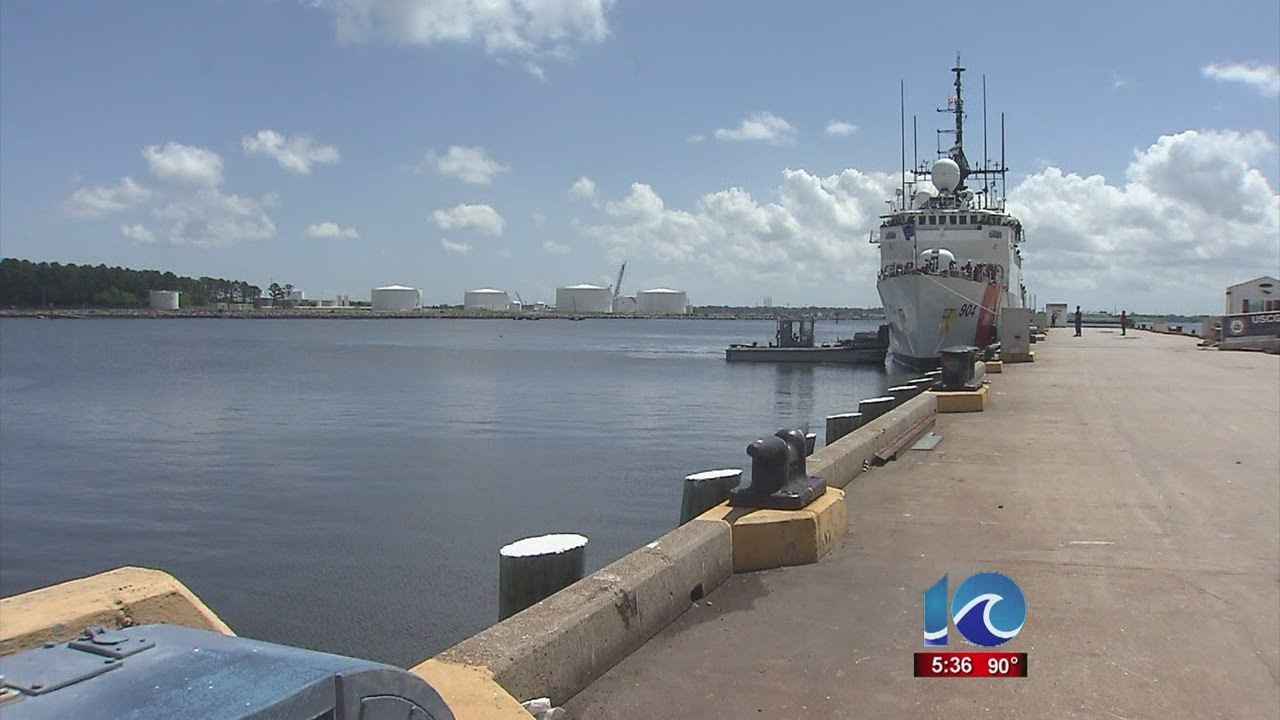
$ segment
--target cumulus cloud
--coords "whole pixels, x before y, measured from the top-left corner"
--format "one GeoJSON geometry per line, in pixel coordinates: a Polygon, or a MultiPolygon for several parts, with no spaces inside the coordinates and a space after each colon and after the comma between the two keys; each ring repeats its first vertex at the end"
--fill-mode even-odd
{"type": "Polygon", "coordinates": [[[758,141],[779,144],[791,141],[795,134],[795,129],[791,124],[781,117],[765,112],[748,116],[737,128],[728,129],[724,128],[716,129],[713,134],[716,139],[723,141],[758,141]]]}
{"type": "Polygon", "coordinates": [[[65,213],[74,217],[89,218],[101,217],[136,207],[148,201],[152,194],[151,190],[126,176],[113,186],[102,186],[76,189],[64,204],[65,213]]]}
{"type": "Polygon", "coordinates": [[[155,145],[145,147],[142,152],[152,173],[159,179],[189,184],[213,187],[222,184],[223,161],[217,153],[207,149],[174,142],[168,142],[163,148],[155,145]]]}
{"type": "Polygon", "coordinates": [[[242,147],[248,155],[262,155],[273,159],[285,170],[301,175],[310,175],[313,165],[322,164],[331,164],[339,162],[340,154],[336,146],[319,144],[312,138],[305,136],[289,137],[273,130],[268,129],[258,131],[255,135],[242,137],[242,147]]]}
{"type": "Polygon", "coordinates": [[[150,145],[143,148],[142,154],[158,184],[153,188],[146,188],[126,176],[116,187],[78,188],[66,202],[66,211],[72,216],[92,218],[136,208],[145,208],[153,218],[155,230],[140,224],[125,224],[120,227],[121,234],[132,242],[150,242],[160,240],[173,244],[207,247],[226,246],[240,241],[270,238],[275,235],[275,226],[264,209],[277,201],[271,192],[259,199],[223,192],[223,160],[217,153],[204,148],[170,142],[162,146],[150,145]]]}
{"type": "Polygon", "coordinates": [[[471,251],[472,247],[468,242],[456,242],[441,238],[441,245],[445,252],[450,254],[465,255],[471,251]]]}
{"type": "Polygon", "coordinates": [[[567,245],[551,240],[545,240],[542,246],[545,252],[556,254],[567,254],[570,249],[567,245]]]}
{"type": "Polygon", "coordinates": [[[446,230],[471,230],[492,235],[501,235],[504,228],[504,219],[494,208],[485,204],[478,204],[474,205],[462,204],[449,209],[435,210],[432,215],[432,219],[439,228],[446,230]]]}
{"type": "Polygon", "coordinates": [[[1275,153],[1278,146],[1261,132],[1189,131],[1161,137],[1148,148],[1135,152],[1121,183],[1111,183],[1099,175],[1083,176],[1051,166],[1031,176],[1010,192],[1010,206],[1024,220],[1029,240],[1027,247],[1029,285],[1044,285],[1063,295],[1073,290],[1104,299],[1127,294],[1154,310],[1202,311],[1215,309],[1223,287],[1242,278],[1280,266],[1280,199],[1257,165],[1275,153]]]}
{"type": "Polygon", "coordinates": [[[1235,63],[1233,64],[1210,64],[1202,68],[1202,74],[1206,77],[1220,81],[1241,83],[1252,87],[1265,96],[1274,97],[1280,94],[1280,66],[1272,65],[1235,63]]]}
{"type": "Polygon", "coordinates": [[[316,224],[311,224],[305,229],[304,233],[308,238],[325,239],[347,239],[352,240],[359,239],[358,231],[352,225],[344,228],[333,222],[323,222],[316,224]]]}
{"type": "Polygon", "coordinates": [[[134,224],[130,225],[120,225],[121,234],[127,239],[135,243],[152,243],[156,239],[154,233],[141,224],[134,224]]]}
{"type": "MultiPolygon", "coordinates": [[[[1025,264],[1029,290],[1044,301],[1055,297],[1101,308],[1124,300],[1132,310],[1202,312],[1217,309],[1223,286],[1280,267],[1280,199],[1258,167],[1276,157],[1277,145],[1261,132],[1188,131],[1163,137],[1135,153],[1119,183],[1047,166],[1010,189],[1009,205],[1026,225],[1025,264]]],[[[718,280],[779,281],[802,275],[810,282],[841,280],[872,286],[879,265],[876,247],[866,242],[899,181],[897,174],[850,169],[825,177],[800,169],[787,169],[767,197],[758,198],[736,186],[703,195],[688,209],[671,208],[651,186],[635,182],[626,197],[605,203],[612,222],[582,228],[611,254],[703,268],[718,280]]]]}
{"type": "Polygon", "coordinates": [[[570,197],[590,201],[595,201],[598,196],[598,189],[596,184],[589,178],[583,176],[573,183],[568,192],[570,197]]]}
{"type": "Polygon", "coordinates": [[[152,214],[157,220],[167,223],[168,227],[163,235],[172,244],[204,247],[223,247],[240,241],[269,239],[275,235],[275,226],[259,200],[234,194],[229,194],[211,188],[198,190],[194,193],[173,198],[170,202],[153,208],[152,214]]]}
{"type": "Polygon", "coordinates": [[[510,167],[495,160],[481,147],[450,146],[443,155],[437,155],[434,150],[428,152],[423,166],[446,176],[450,176],[471,184],[488,185],[499,175],[511,171],[510,167]]]}
{"type": "MultiPolygon", "coordinates": [[[[484,2],[449,0],[313,0],[313,5],[332,14],[339,42],[385,41],[396,44],[428,46],[442,44],[479,45],[489,54],[572,59],[574,45],[602,42],[610,33],[606,17],[615,0],[493,0],[484,2]]],[[[542,68],[531,62],[524,66],[535,77],[542,78],[542,68]]]]}
{"type": "Polygon", "coordinates": [[[830,120],[825,128],[825,133],[830,136],[848,136],[857,132],[858,126],[844,121],[834,120],[830,120]]]}

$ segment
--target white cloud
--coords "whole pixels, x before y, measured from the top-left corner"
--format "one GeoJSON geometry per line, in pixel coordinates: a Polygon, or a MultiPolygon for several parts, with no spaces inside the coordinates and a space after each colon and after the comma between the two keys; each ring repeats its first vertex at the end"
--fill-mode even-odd
{"type": "Polygon", "coordinates": [[[532,61],[527,61],[525,64],[525,69],[534,77],[539,80],[545,80],[545,70],[538,64],[532,61]]]}
{"type": "Polygon", "coordinates": [[[1211,64],[1202,68],[1202,74],[1206,77],[1225,82],[1237,82],[1251,86],[1263,95],[1272,97],[1280,95],[1280,66],[1270,65],[1233,63],[1235,64],[1211,64]]]}
{"type": "Polygon", "coordinates": [[[156,239],[154,233],[141,224],[134,224],[130,225],[120,225],[121,234],[126,238],[135,243],[153,243],[156,239]]]}
{"type": "Polygon", "coordinates": [[[573,198],[591,201],[595,201],[598,196],[598,189],[596,184],[589,178],[582,176],[570,187],[568,194],[573,198]]]}
{"type": "Polygon", "coordinates": [[[437,226],[445,230],[471,230],[492,235],[501,235],[504,227],[504,219],[495,209],[488,205],[482,204],[471,205],[463,204],[452,208],[433,211],[432,218],[437,226]]]}
{"type": "Polygon", "coordinates": [[[832,136],[848,136],[857,132],[858,126],[844,121],[834,120],[830,120],[825,128],[825,134],[832,136]]]}
{"type": "Polygon", "coordinates": [[[153,145],[145,147],[142,152],[152,173],[158,178],[187,184],[211,187],[216,187],[222,183],[223,161],[219,154],[207,149],[169,141],[163,148],[153,145]]]}
{"type": "Polygon", "coordinates": [[[478,44],[491,54],[509,54],[551,57],[562,60],[573,57],[572,44],[601,42],[609,35],[606,15],[615,0],[314,0],[313,5],[333,13],[337,38],[342,42],[363,42],[381,40],[401,45],[478,44]]]}
{"type": "Polygon", "coordinates": [[[67,214],[76,217],[88,218],[99,217],[136,207],[148,201],[152,195],[152,191],[126,176],[116,186],[104,186],[76,189],[64,204],[64,209],[67,214]]]}
{"type": "Polygon", "coordinates": [[[761,141],[777,144],[785,143],[793,139],[795,134],[795,128],[784,119],[778,116],[766,112],[752,115],[743,120],[739,127],[732,129],[719,128],[714,131],[714,137],[719,140],[726,141],[761,141]]]}
{"type": "Polygon", "coordinates": [[[469,253],[472,247],[468,242],[455,242],[442,238],[440,242],[443,249],[450,254],[465,255],[469,253]]]}
{"type": "Polygon", "coordinates": [[[278,196],[269,192],[259,199],[222,192],[223,166],[221,156],[208,149],[170,142],[163,146],[151,145],[143,148],[142,153],[151,171],[160,182],[154,189],[145,187],[126,176],[114,187],[81,188],[75,191],[65,204],[67,214],[79,217],[100,217],[113,213],[145,206],[155,222],[149,227],[137,223],[120,225],[121,234],[134,243],[147,243],[161,240],[173,244],[206,247],[226,246],[240,241],[265,239],[275,236],[275,227],[265,208],[278,203],[278,196]]]}
{"type": "MultiPolygon", "coordinates": [[[[1049,166],[1010,189],[1010,206],[1023,220],[1027,233],[1025,252],[1029,290],[1043,300],[1057,298],[1100,308],[1124,301],[1131,310],[1201,312],[1216,310],[1225,285],[1280,266],[1280,198],[1257,166],[1274,158],[1278,147],[1262,132],[1190,131],[1163,137],[1135,154],[1120,184],[1097,175],[1084,177],[1049,166]]],[[[782,282],[802,276],[810,284],[836,279],[872,286],[879,263],[875,246],[866,242],[898,183],[896,174],[849,169],[826,177],[788,168],[768,199],[757,199],[740,187],[704,194],[690,209],[671,209],[649,185],[633,184],[627,197],[605,204],[613,223],[583,228],[612,255],[701,267],[716,280],[740,279],[744,285],[765,280],[782,282]]]]}
{"type": "Polygon", "coordinates": [[[489,156],[483,147],[450,146],[443,156],[437,155],[434,150],[428,152],[424,162],[425,167],[433,169],[440,174],[456,178],[470,184],[489,185],[497,175],[509,172],[511,168],[498,162],[489,156]]]}
{"type": "Polygon", "coordinates": [[[1028,274],[1033,282],[1064,295],[1071,289],[1107,300],[1128,294],[1133,309],[1201,311],[1216,309],[1223,286],[1280,264],[1280,199],[1256,164],[1274,155],[1278,147],[1261,132],[1189,131],[1161,137],[1148,148],[1136,152],[1121,184],[1112,184],[1100,175],[1084,177],[1051,167],[1029,177],[1010,193],[1010,205],[1023,219],[1028,235],[1028,274]]]}
{"type": "Polygon", "coordinates": [[[290,137],[269,129],[259,131],[253,136],[242,137],[242,147],[247,154],[267,156],[277,161],[281,168],[300,175],[310,175],[313,165],[338,163],[341,155],[335,145],[318,145],[315,140],[306,136],[296,136],[290,137]]]}
{"type": "Polygon", "coordinates": [[[554,254],[566,254],[571,250],[567,245],[551,240],[546,240],[542,246],[545,251],[554,254]]]}
{"type": "Polygon", "coordinates": [[[184,195],[177,196],[165,205],[153,207],[152,214],[155,218],[168,224],[168,228],[162,235],[172,244],[205,247],[223,247],[242,241],[267,239],[275,236],[275,226],[258,200],[233,194],[225,194],[215,188],[206,188],[184,195]]]}
{"type": "Polygon", "coordinates": [[[327,239],[348,239],[352,240],[359,239],[358,231],[352,225],[344,228],[333,222],[323,222],[316,224],[311,224],[305,229],[304,233],[308,238],[327,239]]]}

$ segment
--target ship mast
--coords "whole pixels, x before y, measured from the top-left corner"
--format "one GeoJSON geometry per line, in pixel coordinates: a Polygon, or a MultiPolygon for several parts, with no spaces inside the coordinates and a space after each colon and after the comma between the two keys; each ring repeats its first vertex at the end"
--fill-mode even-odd
{"type": "Polygon", "coordinates": [[[960,182],[956,190],[965,188],[964,182],[970,173],[970,168],[963,149],[963,113],[962,74],[966,69],[960,65],[960,56],[958,52],[956,66],[951,69],[955,74],[955,91],[953,112],[955,117],[955,143],[952,149],[951,156],[960,168],[960,182]]]}

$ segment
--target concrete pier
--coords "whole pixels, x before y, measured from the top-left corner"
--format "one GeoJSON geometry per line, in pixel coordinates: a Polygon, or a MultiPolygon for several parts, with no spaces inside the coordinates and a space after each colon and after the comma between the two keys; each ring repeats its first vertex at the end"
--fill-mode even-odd
{"type": "MultiPolygon", "coordinates": [[[[1063,330],[1038,348],[1036,364],[1013,365],[991,381],[992,403],[985,413],[938,416],[936,431],[946,439],[932,451],[907,451],[897,462],[865,472],[846,487],[850,530],[845,539],[817,564],[734,576],[566,704],[570,718],[701,717],[874,718],[930,717],[1257,718],[1280,715],[1280,357],[1197,350],[1195,339],[1087,328],[1080,339],[1063,330]],[[911,654],[922,650],[921,593],[947,574],[955,585],[980,570],[1006,573],[1022,587],[1029,608],[1024,630],[1001,650],[1029,653],[1029,678],[1000,680],[915,679],[911,654]]],[[[951,651],[976,649],[953,639],[951,651]]]]}

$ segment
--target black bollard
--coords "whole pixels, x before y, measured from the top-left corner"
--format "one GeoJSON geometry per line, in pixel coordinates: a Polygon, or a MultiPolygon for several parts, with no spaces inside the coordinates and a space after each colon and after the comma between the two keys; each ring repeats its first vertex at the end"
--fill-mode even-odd
{"type": "Polygon", "coordinates": [[[775,436],[756,440],[746,448],[753,461],[751,482],[749,486],[732,490],[729,502],[730,506],[790,510],[803,508],[825,492],[826,486],[822,479],[807,476],[805,469],[804,434],[800,429],[780,430],[775,436]]]}
{"type": "Polygon", "coordinates": [[[742,469],[724,469],[702,472],[686,476],[684,482],[679,524],[682,525],[712,508],[728,500],[731,491],[740,484],[742,469]]]}
{"type": "Polygon", "coordinates": [[[499,583],[499,621],[504,620],[583,578],[585,565],[585,549],[589,538],[575,534],[552,534],[523,539],[504,546],[500,550],[499,583]]]}

